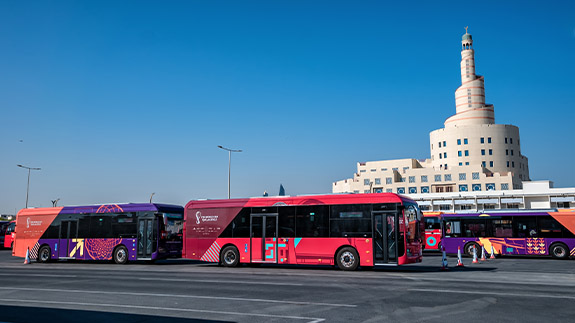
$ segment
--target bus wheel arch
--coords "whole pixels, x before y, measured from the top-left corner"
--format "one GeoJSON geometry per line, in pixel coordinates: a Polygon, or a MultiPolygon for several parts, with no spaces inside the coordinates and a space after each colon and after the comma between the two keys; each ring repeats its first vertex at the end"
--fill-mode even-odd
{"type": "Polygon", "coordinates": [[[43,246],[42,244],[38,250],[37,261],[37,262],[44,263],[50,262],[51,260],[51,249],[49,245],[47,244],[43,244],[43,246]]]}
{"type": "Polygon", "coordinates": [[[569,257],[569,251],[568,246],[561,242],[555,242],[554,244],[553,242],[549,248],[549,252],[552,257],[558,259],[568,259],[569,257]]]}
{"type": "Polygon", "coordinates": [[[223,246],[220,253],[219,264],[220,264],[226,267],[235,267],[239,264],[240,256],[238,248],[234,245],[232,244],[228,244],[223,246]]]}
{"type": "Polygon", "coordinates": [[[474,253],[473,252],[473,248],[474,246],[478,257],[480,256],[480,248],[479,244],[475,241],[471,241],[467,243],[466,243],[464,247],[464,252],[467,256],[472,257],[473,257],[474,253]]]}
{"type": "Polygon", "coordinates": [[[129,257],[128,250],[122,243],[114,248],[112,256],[113,261],[117,264],[126,264],[128,260],[129,257]]]}
{"type": "Polygon", "coordinates": [[[347,245],[339,247],[334,256],[335,263],[341,270],[350,271],[356,270],[359,265],[360,261],[359,254],[353,246],[347,245]]]}

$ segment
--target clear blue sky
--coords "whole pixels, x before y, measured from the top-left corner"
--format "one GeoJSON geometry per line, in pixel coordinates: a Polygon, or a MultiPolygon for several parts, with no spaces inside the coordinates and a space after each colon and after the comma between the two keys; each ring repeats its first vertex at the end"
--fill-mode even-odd
{"type": "Polygon", "coordinates": [[[532,180],[551,179],[557,187],[574,187],[575,53],[575,1],[415,1],[399,4],[374,1],[16,1],[0,1],[0,213],[12,213],[25,205],[27,172],[15,164],[43,168],[32,174],[29,206],[51,206],[50,200],[60,198],[62,205],[147,201],[153,191],[155,201],[182,204],[194,198],[227,198],[228,155],[216,145],[245,150],[232,156],[232,197],[260,196],[265,190],[276,195],[282,183],[288,194],[329,193],[333,181],[351,177],[358,161],[429,157],[429,132],[442,127],[444,120],[455,112],[454,91],[460,84],[460,41],[466,25],[473,36],[478,74],[485,75],[486,101],[495,105],[496,122],[519,126],[523,153],[528,157],[532,180]]]}

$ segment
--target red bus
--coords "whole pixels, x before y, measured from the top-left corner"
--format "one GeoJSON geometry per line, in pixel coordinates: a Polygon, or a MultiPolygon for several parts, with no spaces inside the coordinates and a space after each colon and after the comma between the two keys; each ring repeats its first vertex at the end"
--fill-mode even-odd
{"type": "Polygon", "coordinates": [[[3,233],[4,237],[3,246],[5,248],[12,248],[15,235],[15,229],[16,223],[17,222],[13,221],[9,223],[5,229],[5,232],[3,233]]]}
{"type": "Polygon", "coordinates": [[[184,258],[213,262],[232,267],[242,263],[336,265],[343,270],[354,270],[359,266],[398,265],[422,262],[422,214],[415,202],[405,197],[390,193],[354,194],[259,198],[191,201],[186,205],[184,213],[184,258]]]}
{"type": "Polygon", "coordinates": [[[442,212],[423,212],[423,216],[425,225],[425,242],[424,244],[425,250],[436,251],[441,249],[442,230],[441,229],[441,218],[442,212]]]}

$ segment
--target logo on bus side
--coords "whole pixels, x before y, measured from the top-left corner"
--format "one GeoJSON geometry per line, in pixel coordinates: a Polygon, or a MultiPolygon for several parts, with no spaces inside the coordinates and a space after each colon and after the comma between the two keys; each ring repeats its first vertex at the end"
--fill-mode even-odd
{"type": "Polygon", "coordinates": [[[29,229],[31,225],[32,226],[40,226],[42,225],[42,221],[41,220],[37,221],[30,220],[29,216],[26,220],[27,229],[29,229]]]}
{"type": "Polygon", "coordinates": [[[195,217],[196,215],[196,224],[200,224],[202,222],[215,222],[218,220],[218,216],[216,215],[202,215],[200,211],[197,211],[195,217]]]}

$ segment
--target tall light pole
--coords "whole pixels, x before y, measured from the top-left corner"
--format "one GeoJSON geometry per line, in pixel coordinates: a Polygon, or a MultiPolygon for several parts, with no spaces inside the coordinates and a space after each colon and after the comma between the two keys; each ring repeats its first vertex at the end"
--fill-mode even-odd
{"type": "Polygon", "coordinates": [[[26,208],[28,208],[28,202],[29,192],[30,178],[30,174],[31,170],[41,170],[41,168],[37,168],[29,167],[18,164],[17,166],[26,169],[28,169],[28,177],[27,186],[26,203],[26,208]]]}
{"type": "Polygon", "coordinates": [[[228,151],[229,155],[228,175],[228,199],[230,199],[230,186],[231,168],[231,153],[234,152],[242,152],[242,150],[237,150],[226,148],[220,145],[218,145],[218,148],[228,151]]]}

